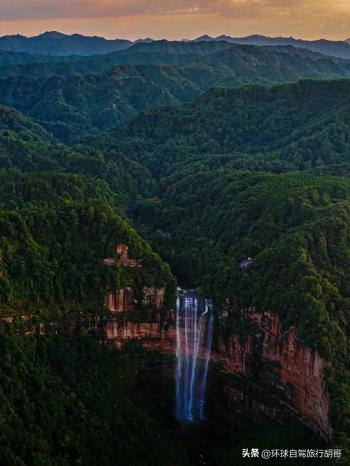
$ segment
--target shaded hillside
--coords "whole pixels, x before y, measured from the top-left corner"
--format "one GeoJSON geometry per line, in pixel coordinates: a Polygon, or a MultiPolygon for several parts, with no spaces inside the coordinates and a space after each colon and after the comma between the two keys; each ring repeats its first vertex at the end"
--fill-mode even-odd
{"type": "Polygon", "coordinates": [[[55,139],[43,128],[32,120],[21,113],[13,109],[0,105],[0,131],[6,136],[5,130],[16,132],[23,137],[26,133],[30,139],[37,142],[40,141],[51,142],[55,139]]]}
{"type": "Polygon", "coordinates": [[[100,344],[91,337],[75,335],[74,337],[27,337],[1,336],[0,341],[0,352],[2,356],[0,363],[1,388],[0,397],[1,453],[3,466],[18,465],[70,466],[74,464],[83,464],[87,466],[130,466],[144,466],[148,465],[163,466],[165,457],[175,466],[192,466],[185,443],[180,441],[167,427],[162,419],[148,410],[149,401],[144,396],[140,407],[133,401],[134,381],[141,366],[147,364],[161,364],[162,360],[158,354],[148,354],[140,350],[119,352],[100,344]]]}
{"type": "MultiPolygon", "coordinates": [[[[21,52],[17,52],[2,50],[0,48],[0,68],[4,67],[12,65],[24,65],[36,63],[52,62],[56,61],[55,57],[44,56],[39,54],[32,54],[21,52]]],[[[0,75],[2,75],[2,70],[0,70],[0,75]]]]}
{"type": "Polygon", "coordinates": [[[33,313],[37,315],[48,312],[57,313],[71,307],[83,311],[96,311],[103,307],[105,292],[120,288],[120,280],[139,291],[145,286],[171,286],[172,280],[169,269],[151,250],[147,243],[138,236],[136,232],[119,213],[116,206],[116,200],[106,184],[70,175],[42,173],[26,176],[10,172],[0,172],[2,184],[0,195],[0,249],[1,253],[0,270],[1,308],[7,315],[13,313],[33,313]],[[118,267],[105,267],[101,261],[106,257],[113,257],[117,243],[125,243],[129,245],[131,255],[142,260],[143,267],[130,272],[121,272],[118,267]]]}
{"type": "Polygon", "coordinates": [[[47,55],[85,55],[102,54],[123,49],[129,47],[132,43],[126,40],[109,40],[99,37],[91,37],[78,34],[68,35],[57,32],[47,32],[40,35],[32,37],[27,37],[19,35],[0,36],[0,49],[10,51],[23,52],[47,55]]]}
{"type": "MultiPolygon", "coordinates": [[[[348,428],[350,420],[350,382],[349,378],[350,326],[349,316],[350,308],[350,184],[346,178],[316,178],[302,174],[276,175],[244,171],[238,172],[227,167],[210,170],[189,164],[184,170],[162,180],[157,192],[158,200],[143,200],[134,210],[134,214],[155,246],[185,285],[200,286],[221,304],[225,299],[228,308],[236,312],[243,308],[255,307],[259,311],[268,310],[280,314],[285,329],[296,325],[298,337],[308,346],[316,349],[333,363],[328,376],[328,386],[331,396],[331,418],[335,433],[335,443],[350,447],[348,428]],[[240,263],[248,257],[253,258],[253,264],[246,269],[240,269],[240,263]]],[[[227,327],[226,332],[235,331],[243,334],[249,325],[242,317],[235,329],[227,327]]]]}
{"type": "MultiPolygon", "coordinates": [[[[147,169],[138,163],[123,156],[117,155],[112,151],[105,152],[82,146],[73,149],[57,142],[46,130],[29,118],[17,111],[4,107],[0,107],[0,169],[15,168],[25,172],[52,171],[81,174],[91,177],[96,180],[101,179],[105,180],[117,196],[120,204],[124,206],[129,203],[131,199],[135,199],[139,192],[149,192],[153,184],[151,177],[147,169]]],[[[70,131],[69,126],[66,131],[70,131]]]]}
{"type": "Polygon", "coordinates": [[[350,76],[350,66],[347,61],[335,60],[320,55],[291,48],[271,49],[248,46],[230,46],[229,49],[203,57],[198,61],[180,65],[121,65],[107,73],[95,76],[53,77],[32,77],[18,76],[0,80],[0,103],[18,109],[41,122],[50,132],[63,141],[71,141],[77,136],[113,128],[141,112],[153,107],[176,106],[194,99],[210,88],[221,86],[235,87],[252,82],[270,84],[293,81],[303,78],[326,79],[350,76]]]}
{"type": "Polygon", "coordinates": [[[348,161],[350,156],[349,143],[349,102],[350,80],[317,82],[313,81],[303,81],[293,84],[272,87],[256,86],[248,86],[237,90],[219,89],[212,90],[195,102],[178,108],[157,109],[141,115],[117,130],[113,134],[118,150],[139,160],[150,168],[154,173],[161,174],[169,170],[172,165],[196,157],[206,155],[214,155],[213,160],[219,155],[228,155],[237,167],[278,171],[299,169],[303,170],[319,166],[342,163],[348,161]]]}
{"type": "Polygon", "coordinates": [[[290,37],[270,37],[259,35],[253,35],[245,37],[234,37],[222,35],[215,38],[206,35],[198,38],[192,41],[180,41],[176,42],[166,41],[154,41],[150,39],[139,40],[134,42],[128,40],[122,39],[109,40],[102,37],[94,37],[77,34],[68,35],[59,32],[51,31],[32,37],[27,37],[20,35],[9,35],[0,37],[0,49],[10,51],[23,52],[46,55],[84,55],[105,54],[140,46],[140,50],[146,50],[150,45],[152,48],[154,43],[159,44],[165,43],[174,44],[179,49],[197,48],[197,42],[223,42],[264,46],[281,46],[289,45],[341,58],[350,59],[350,47],[347,41],[334,41],[323,39],[309,41],[290,37]]]}
{"type": "Polygon", "coordinates": [[[164,41],[153,41],[149,43],[136,43],[125,50],[100,55],[84,56],[74,55],[64,56],[36,55],[0,50],[0,77],[23,75],[35,77],[54,76],[81,76],[95,74],[101,74],[109,71],[121,64],[177,64],[195,61],[198,56],[206,56],[233,47],[225,41],[212,43],[192,43],[164,41]]]}
{"type": "Polygon", "coordinates": [[[225,35],[221,35],[215,38],[208,36],[201,36],[195,40],[201,42],[205,40],[210,42],[214,41],[226,41],[230,43],[247,44],[261,46],[284,46],[289,45],[295,47],[302,48],[327,55],[348,59],[350,58],[350,45],[345,41],[333,41],[324,39],[314,40],[308,40],[296,39],[292,37],[270,37],[259,35],[254,35],[243,37],[233,37],[225,35]]]}
{"type": "MultiPolygon", "coordinates": [[[[256,307],[257,311],[272,310],[280,316],[283,330],[296,325],[298,338],[331,362],[326,375],[335,445],[350,451],[349,427],[350,385],[349,375],[350,330],[350,187],[348,179],[330,176],[334,174],[348,174],[350,151],[350,81],[304,81],[274,86],[246,85],[237,89],[217,88],[186,104],[211,86],[237,86],[254,81],[266,83],[299,79],[300,72],[326,79],[328,71],[342,77],[348,72],[344,62],[287,47],[275,50],[252,47],[234,47],[183,65],[119,66],[115,71],[99,76],[36,79],[27,77],[3,79],[0,84],[1,101],[27,112],[0,107],[0,302],[5,313],[57,317],[70,308],[83,313],[101,308],[105,293],[128,285],[140,291],[145,285],[175,287],[167,261],[183,286],[198,286],[229,312],[225,333],[235,331],[245,337],[251,328],[244,319],[230,320],[230,312],[256,307]],[[143,267],[124,273],[117,267],[104,267],[101,259],[113,256],[117,242],[128,243],[131,257],[141,258],[143,267]],[[108,133],[103,132],[150,107],[168,105],[173,106],[149,110],[108,133]],[[129,221],[121,215],[120,208],[125,208],[147,241],[141,238],[129,221]],[[303,170],[325,175],[317,177],[304,173],[276,173],[303,170]],[[247,268],[240,267],[242,260],[252,257],[247,268]],[[81,141],[71,146],[56,142],[60,141],[81,141]],[[160,255],[154,253],[147,240],[160,255]]],[[[115,392],[121,394],[120,401],[127,408],[128,380],[122,393],[108,377],[118,376],[116,367],[108,366],[104,380],[98,369],[107,367],[93,360],[90,390],[107,397],[106,386],[110,386],[112,413],[107,414],[76,383],[67,358],[57,358],[57,354],[73,352],[72,365],[89,364],[77,356],[90,349],[62,339],[44,339],[37,356],[37,340],[30,339],[36,360],[26,359],[30,351],[15,340],[1,338],[2,352],[7,355],[9,344],[22,365],[8,363],[5,357],[0,370],[11,372],[10,382],[22,389],[24,401],[34,393],[33,386],[39,386],[44,399],[54,385],[68,397],[62,401],[54,391],[52,426],[45,444],[37,405],[24,407],[11,396],[3,400],[15,423],[23,418],[22,446],[17,457],[12,444],[16,437],[10,423],[4,421],[6,461],[21,464],[42,446],[44,465],[61,450],[67,457],[55,463],[69,464],[71,458],[82,464],[91,454],[90,445],[106,446],[100,437],[109,439],[125,413],[127,433],[101,459],[108,466],[135,441],[148,442],[147,431],[136,429],[130,418],[147,422],[148,416],[115,407],[115,392]],[[57,360],[64,368],[65,380],[57,379],[57,360]],[[27,430],[26,418],[32,419],[33,429],[27,430]],[[38,367],[45,367],[45,376],[38,375],[38,367]],[[78,409],[69,400],[79,399],[78,409]],[[84,429],[73,434],[76,424],[84,429]]],[[[151,449],[146,464],[162,464],[157,451],[151,449]]],[[[144,453],[143,445],[136,445],[131,461],[144,453]]]]}

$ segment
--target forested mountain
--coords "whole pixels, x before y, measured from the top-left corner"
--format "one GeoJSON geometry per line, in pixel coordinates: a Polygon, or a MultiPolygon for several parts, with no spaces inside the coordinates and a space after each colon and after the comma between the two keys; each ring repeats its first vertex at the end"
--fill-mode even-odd
{"type": "Polygon", "coordinates": [[[99,37],[91,37],[78,34],[68,35],[53,31],[48,32],[32,37],[27,37],[19,35],[10,35],[0,37],[0,49],[10,51],[23,52],[46,55],[85,55],[104,54],[114,51],[121,50],[130,46],[133,42],[118,39],[114,40],[109,40],[99,37]]]}
{"type": "MultiPolygon", "coordinates": [[[[57,142],[46,130],[19,112],[5,107],[0,107],[0,169],[16,168],[25,172],[50,171],[54,170],[60,172],[81,174],[106,181],[118,198],[120,204],[124,207],[129,204],[131,199],[135,199],[138,193],[148,193],[152,190],[153,182],[147,169],[136,162],[113,152],[113,150],[101,151],[86,147],[77,147],[73,149],[57,142]]],[[[71,131],[75,135],[74,129],[67,127],[67,131],[71,131]]]]}
{"type": "Polygon", "coordinates": [[[0,50],[0,65],[2,68],[0,71],[1,76],[19,74],[44,76],[42,75],[60,75],[99,74],[120,64],[145,64],[149,63],[156,64],[184,63],[195,60],[199,56],[206,56],[232,47],[233,46],[225,41],[219,41],[210,43],[206,42],[178,42],[174,41],[160,40],[161,41],[143,42],[137,42],[131,45],[127,49],[103,54],[79,55],[44,55],[4,50],[0,50]],[[6,65],[23,65],[27,63],[30,64],[36,63],[37,66],[10,66],[6,69],[6,65]]]}
{"type": "Polygon", "coordinates": [[[333,367],[328,383],[332,394],[331,416],[335,431],[335,441],[349,445],[348,430],[350,419],[349,363],[350,259],[350,185],[348,179],[316,178],[303,174],[276,175],[234,170],[227,166],[209,170],[199,164],[190,165],[162,180],[157,191],[157,200],[142,200],[134,210],[135,217],[144,225],[159,252],[170,264],[178,277],[182,277],[184,286],[204,286],[206,292],[221,302],[229,297],[238,309],[254,306],[258,309],[267,309],[280,314],[285,326],[296,325],[299,337],[309,346],[315,348],[332,361],[333,367]],[[253,265],[244,271],[240,269],[240,262],[248,257],[253,258],[253,265]],[[167,232],[167,237],[155,232],[167,232]]]}
{"type": "MultiPolygon", "coordinates": [[[[188,64],[192,66],[208,65],[206,66],[227,67],[220,72],[230,77],[242,78],[242,82],[251,82],[252,78],[264,80],[268,82],[280,82],[298,79],[302,77],[325,78],[345,77],[349,75],[349,61],[289,46],[269,47],[261,47],[246,45],[240,45],[223,42],[195,43],[196,47],[190,43],[181,43],[161,41],[148,44],[138,44],[124,51],[99,56],[87,57],[72,56],[68,57],[43,57],[40,64],[37,56],[27,55],[28,65],[23,64],[19,59],[18,65],[4,66],[0,69],[0,77],[24,75],[33,77],[56,76],[81,76],[102,74],[112,70],[119,65],[127,64],[132,65],[163,64],[188,64]]],[[[16,53],[11,60],[16,63],[16,53]]],[[[6,52],[9,56],[9,62],[12,54],[6,52]]]]}
{"type": "MultiPolygon", "coordinates": [[[[94,339],[85,335],[51,337],[29,337],[1,336],[0,341],[0,367],[1,385],[0,400],[1,450],[3,466],[18,465],[70,466],[75,463],[93,466],[130,466],[144,466],[150,464],[154,466],[164,466],[165,457],[175,466],[188,466],[192,464],[184,445],[164,426],[164,422],[157,417],[156,412],[142,408],[136,402],[130,388],[130,380],[135,380],[143,364],[156,365],[160,356],[145,353],[139,349],[119,351],[100,344],[94,339]]],[[[143,386],[140,397],[144,404],[150,403],[143,386]]]]}
{"type": "Polygon", "coordinates": [[[271,171],[301,170],[349,161],[349,101],[350,81],[346,80],[317,82],[305,80],[297,83],[272,87],[260,86],[249,86],[234,90],[221,88],[210,91],[195,102],[176,108],[156,109],[141,115],[112,133],[119,151],[124,154],[128,154],[145,164],[158,176],[172,170],[175,163],[184,162],[194,157],[210,155],[212,160],[220,162],[222,155],[229,156],[232,163],[238,168],[262,169],[271,171]]]}
{"type": "MultiPolygon", "coordinates": [[[[4,324],[1,320],[0,349],[1,359],[0,421],[2,436],[0,443],[1,465],[43,464],[52,466],[78,464],[144,464],[138,458],[148,458],[147,463],[162,465],[165,454],[177,466],[189,464],[184,447],[167,433],[157,417],[136,405],[130,392],[130,383],[143,363],[152,360],[152,356],[127,349],[123,352],[112,350],[84,332],[67,335],[37,337],[26,335],[26,317],[38,322],[84,321],[89,314],[104,313],[103,305],[106,292],[124,286],[132,286],[137,293],[145,286],[167,286],[170,294],[175,285],[168,266],[156,255],[120,212],[119,198],[136,197],[138,191],[129,191],[130,186],[147,183],[145,174],[136,172],[141,168],[126,159],[111,163],[104,161],[103,155],[83,148],[81,154],[59,144],[40,126],[17,111],[0,107],[0,166],[6,168],[0,171],[0,317],[14,318],[18,332],[23,327],[23,336],[4,335],[4,324]],[[131,256],[142,260],[142,267],[128,272],[117,267],[105,267],[101,261],[106,257],[114,257],[117,242],[127,242],[131,256]],[[91,177],[67,174],[61,171],[85,173],[91,177]],[[98,177],[109,178],[110,187],[98,177]],[[157,444],[149,446],[156,436],[157,444]]],[[[158,363],[159,358],[156,354],[153,359],[158,363]]]]}
{"type": "Polygon", "coordinates": [[[13,109],[0,105],[0,129],[2,136],[6,136],[13,131],[19,134],[21,137],[29,139],[32,141],[41,142],[51,142],[55,139],[49,133],[38,124],[28,117],[17,111],[13,109]]]}
{"type": "MultiPolygon", "coordinates": [[[[20,52],[6,51],[0,49],[0,67],[4,67],[14,65],[23,65],[37,63],[51,62],[55,61],[55,57],[44,56],[37,54],[32,54],[20,52]]],[[[2,75],[1,71],[0,72],[2,75]]]]}
{"type": "Polygon", "coordinates": [[[4,57],[2,66],[0,54],[0,77],[24,75],[25,76],[39,77],[50,76],[81,76],[102,74],[112,70],[117,66],[121,64],[130,64],[135,65],[144,64],[178,64],[191,62],[196,60],[200,56],[206,56],[232,47],[232,45],[226,42],[200,43],[189,43],[164,41],[153,41],[149,43],[136,43],[127,49],[121,51],[101,55],[83,56],[57,56],[21,54],[14,52],[2,52],[4,57]]]}
{"type": "MultiPolygon", "coordinates": [[[[73,140],[75,136],[111,129],[141,112],[153,107],[168,106],[176,106],[194,99],[209,89],[218,86],[238,87],[243,84],[254,82],[270,84],[282,82],[295,81],[301,78],[321,78],[325,79],[350,76],[350,66],[347,61],[333,60],[326,57],[308,52],[304,53],[292,48],[275,49],[251,46],[231,46],[227,49],[204,57],[199,60],[179,65],[120,65],[112,71],[94,76],[50,77],[33,77],[19,76],[0,79],[0,103],[18,109],[36,119],[58,138],[65,142],[73,140]]],[[[78,62],[72,66],[80,66],[78,62]]]]}
{"type": "MultiPolygon", "coordinates": [[[[38,319],[59,318],[69,308],[85,314],[102,307],[106,291],[129,285],[136,289],[155,285],[174,290],[174,272],[180,285],[198,287],[218,305],[242,310],[254,306],[258,311],[271,310],[280,316],[283,330],[296,325],[299,340],[330,362],[327,378],[335,445],[349,450],[350,394],[349,366],[350,258],[350,167],[350,82],[349,78],[350,62],[289,46],[261,47],[235,44],[225,41],[178,43],[162,41],[135,45],[126,50],[99,57],[46,57],[41,64],[24,64],[33,56],[2,53],[4,64],[13,57],[23,65],[0,67],[0,311],[8,315],[35,315],[38,319]],[[117,242],[128,243],[131,257],[142,259],[144,267],[122,274],[117,267],[104,267],[101,259],[113,256],[117,242]],[[251,267],[240,269],[241,260],[252,257],[251,267]]],[[[172,464],[194,464],[182,454],[177,455],[166,428],[162,435],[156,415],[144,413],[129,397],[135,389],[137,366],[150,356],[126,348],[124,352],[112,352],[91,339],[78,335],[71,337],[23,339],[11,336],[0,338],[0,368],[5,389],[0,391],[1,456],[6,464],[31,465],[36,454],[42,465],[99,464],[107,466],[122,463],[131,448],[128,464],[164,464],[164,451],[172,464]],[[160,449],[145,448],[152,433],[159,439],[160,449]],[[19,434],[21,448],[14,448],[19,434]],[[47,418],[53,420],[46,433],[47,418]]],[[[36,47],[46,42],[46,53],[69,53],[63,44],[73,40],[82,51],[88,42],[78,37],[49,34],[36,40],[17,38],[13,46],[36,47]]],[[[247,322],[241,321],[239,330],[228,317],[226,332],[249,332],[247,322]]],[[[98,41],[98,51],[117,44],[98,41]]]]}
{"type": "MultiPolygon", "coordinates": [[[[87,56],[97,54],[105,54],[127,49],[133,46],[141,46],[140,51],[145,46],[146,49],[155,42],[162,43],[166,43],[168,41],[154,41],[150,39],[139,40],[134,42],[128,40],[122,39],[109,40],[102,37],[94,37],[77,34],[68,35],[59,32],[51,31],[32,37],[27,37],[19,35],[10,35],[0,37],[0,49],[10,51],[31,53],[45,55],[83,55],[87,56]]],[[[215,38],[205,35],[194,40],[177,42],[176,48],[196,48],[196,42],[223,42],[264,46],[282,46],[289,45],[336,57],[350,59],[350,47],[347,41],[334,41],[322,39],[318,40],[310,41],[298,39],[291,37],[268,37],[260,35],[253,35],[245,37],[233,37],[225,35],[221,35],[215,38]]]]}
{"type": "Polygon", "coordinates": [[[217,41],[226,41],[230,43],[247,44],[261,46],[284,46],[288,45],[299,48],[303,48],[309,50],[336,57],[348,59],[350,58],[350,46],[347,41],[333,41],[324,39],[314,40],[308,40],[296,39],[292,37],[269,37],[261,35],[254,35],[243,37],[233,37],[225,35],[221,35],[215,38],[205,35],[194,40],[197,41],[206,41],[210,42],[217,41]]]}
{"type": "Polygon", "coordinates": [[[129,245],[131,254],[143,261],[144,266],[130,273],[124,278],[130,286],[140,290],[144,286],[171,286],[171,276],[169,270],[119,214],[116,199],[106,184],[75,176],[56,173],[38,173],[34,175],[24,175],[14,172],[2,171],[0,175],[1,181],[0,241],[1,259],[0,287],[1,291],[1,310],[7,314],[16,313],[44,314],[49,311],[58,312],[70,307],[86,311],[102,308],[106,291],[118,288],[119,273],[117,268],[105,267],[102,262],[104,257],[114,257],[116,244],[125,243],[129,245]]]}

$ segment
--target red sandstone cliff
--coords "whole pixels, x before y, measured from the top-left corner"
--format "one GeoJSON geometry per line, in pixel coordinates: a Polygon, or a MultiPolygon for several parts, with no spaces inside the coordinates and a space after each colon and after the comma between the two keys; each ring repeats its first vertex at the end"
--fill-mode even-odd
{"type": "Polygon", "coordinates": [[[331,436],[331,428],[328,417],[329,399],[326,389],[325,378],[325,369],[330,365],[318,353],[304,346],[298,341],[295,328],[291,328],[286,332],[282,332],[281,324],[277,315],[269,312],[261,313],[253,312],[247,317],[256,323],[256,332],[243,337],[233,333],[224,341],[220,337],[217,349],[213,354],[213,359],[222,365],[230,372],[247,377],[253,377],[257,384],[262,383],[267,389],[271,385],[271,396],[277,396],[281,393],[281,400],[285,405],[295,409],[313,429],[318,431],[328,440],[331,436]]]}
{"type": "MultiPolygon", "coordinates": [[[[248,412],[273,418],[282,422],[294,417],[303,422],[327,439],[331,438],[332,432],[328,417],[329,400],[325,385],[325,370],[329,365],[318,353],[304,346],[298,341],[295,328],[290,328],[288,332],[283,332],[277,315],[269,312],[262,313],[250,312],[244,317],[253,323],[253,330],[244,336],[233,331],[225,339],[220,335],[212,352],[212,361],[216,362],[229,373],[234,374],[246,382],[245,387],[223,387],[237,409],[248,412]]],[[[134,338],[143,339],[146,347],[162,349],[166,351],[175,351],[175,329],[172,327],[161,334],[159,323],[149,324],[131,324],[108,332],[108,337],[120,344],[127,339],[134,338]]],[[[221,319],[221,326],[225,326],[225,319],[221,319]]]]}
{"type": "MultiPolygon", "coordinates": [[[[113,291],[111,291],[105,295],[105,308],[109,310],[112,313],[122,313],[128,311],[133,311],[137,302],[134,295],[135,294],[133,289],[129,287],[113,291]]],[[[142,268],[142,261],[137,259],[129,259],[129,249],[127,244],[121,243],[116,245],[116,253],[115,258],[106,258],[101,262],[108,267],[113,267],[117,265],[128,268],[142,268]]],[[[142,291],[142,305],[153,305],[158,311],[163,307],[165,295],[165,288],[147,287],[145,286],[142,291]]]]}

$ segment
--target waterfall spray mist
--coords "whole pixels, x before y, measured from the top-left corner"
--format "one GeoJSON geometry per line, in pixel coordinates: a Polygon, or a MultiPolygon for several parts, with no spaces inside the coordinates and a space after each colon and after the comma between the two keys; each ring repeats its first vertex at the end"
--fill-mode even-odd
{"type": "Polygon", "coordinates": [[[188,422],[203,420],[205,415],[205,403],[206,385],[209,365],[212,340],[213,326],[213,317],[211,301],[199,298],[195,293],[185,292],[177,297],[176,308],[176,355],[177,359],[175,376],[176,380],[176,418],[181,421],[188,422]]]}

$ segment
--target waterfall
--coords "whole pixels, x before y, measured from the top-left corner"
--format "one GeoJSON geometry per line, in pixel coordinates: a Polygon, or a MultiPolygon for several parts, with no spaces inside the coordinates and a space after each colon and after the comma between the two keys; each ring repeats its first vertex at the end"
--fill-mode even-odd
{"type": "Polygon", "coordinates": [[[205,416],[204,412],[205,404],[206,385],[209,365],[212,340],[213,326],[213,319],[212,304],[210,300],[199,298],[195,292],[186,291],[177,296],[176,307],[176,371],[175,375],[176,383],[176,417],[179,421],[190,422],[203,420],[205,416]]]}

